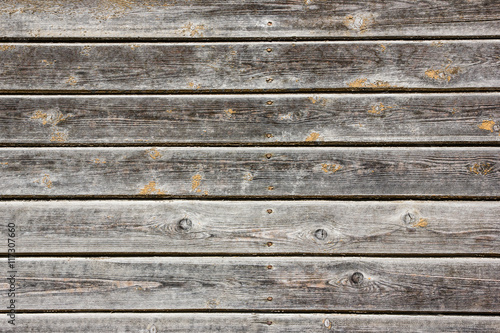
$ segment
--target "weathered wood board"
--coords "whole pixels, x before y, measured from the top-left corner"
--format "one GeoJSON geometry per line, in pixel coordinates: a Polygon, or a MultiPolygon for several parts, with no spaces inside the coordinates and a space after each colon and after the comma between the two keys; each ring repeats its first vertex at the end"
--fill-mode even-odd
{"type": "Polygon", "coordinates": [[[337,90],[386,90],[499,88],[500,55],[500,44],[498,40],[470,40],[466,41],[448,41],[441,43],[434,41],[361,41],[356,43],[348,42],[301,42],[205,43],[139,43],[135,44],[109,43],[86,44],[70,43],[49,44],[45,43],[30,44],[24,43],[0,44],[0,76],[0,91],[32,92],[36,91],[85,92],[127,91],[165,92],[286,91],[314,90],[318,91],[337,90]]]}
{"type": "Polygon", "coordinates": [[[268,144],[299,143],[303,144],[354,143],[486,143],[500,143],[500,93],[441,93],[437,94],[325,94],[229,95],[181,95],[59,96],[0,96],[0,144],[9,145],[29,144],[34,145],[50,144],[55,145],[67,144],[80,145],[103,144],[188,144],[253,143],[268,144]],[[56,131],[65,135],[53,135],[56,131]]]}
{"type": "Polygon", "coordinates": [[[312,38],[339,37],[343,38],[381,36],[394,37],[437,36],[469,36],[500,35],[500,8],[495,0],[462,1],[458,0],[420,1],[375,0],[352,2],[345,2],[318,0],[276,0],[270,1],[254,0],[250,1],[196,0],[79,0],[75,1],[53,0],[40,1],[30,0],[11,0],[0,3],[0,35],[5,38],[93,38],[193,38],[274,38],[293,37],[312,38]]]}
{"type": "Polygon", "coordinates": [[[109,314],[89,313],[67,314],[47,314],[19,314],[19,320],[17,329],[27,333],[32,332],[86,332],[90,333],[115,332],[145,333],[168,332],[247,332],[251,333],[264,332],[303,333],[332,332],[389,332],[393,333],[408,332],[422,333],[427,332],[454,333],[458,332],[469,333],[491,333],[500,332],[500,317],[470,316],[430,316],[426,315],[412,316],[386,315],[322,314],[280,314],[204,313],[119,313],[109,314]]]}
{"type": "MultiPolygon", "coordinates": [[[[17,280],[21,287],[18,291],[19,305],[18,310],[150,310],[231,310],[364,311],[434,312],[445,313],[461,312],[480,313],[498,313],[500,309],[500,281],[497,276],[500,269],[500,259],[476,258],[455,258],[449,259],[423,258],[370,258],[354,257],[332,258],[310,257],[145,257],[117,258],[59,258],[17,258],[17,280]]],[[[2,283],[0,290],[5,293],[9,284],[2,283]]],[[[7,259],[1,259],[4,266],[7,259]]]]}
{"type": "Polygon", "coordinates": [[[360,147],[356,148],[338,147],[290,147],[286,148],[268,147],[251,148],[211,147],[173,147],[79,148],[0,148],[0,197],[105,196],[133,196],[228,197],[233,196],[256,197],[381,197],[434,196],[491,198],[500,196],[500,148],[478,147],[474,148],[454,147],[433,148],[413,147],[360,147]]]}
{"type": "MultiPolygon", "coordinates": [[[[79,255],[104,253],[145,255],[160,254],[304,254],[327,255],[363,254],[384,255],[500,255],[500,202],[465,201],[455,202],[409,201],[401,202],[359,201],[268,201],[112,201],[20,201],[0,202],[0,214],[5,220],[15,222],[17,233],[16,254],[64,254],[79,255]]],[[[0,236],[7,238],[7,229],[0,229],[0,236]]]]}

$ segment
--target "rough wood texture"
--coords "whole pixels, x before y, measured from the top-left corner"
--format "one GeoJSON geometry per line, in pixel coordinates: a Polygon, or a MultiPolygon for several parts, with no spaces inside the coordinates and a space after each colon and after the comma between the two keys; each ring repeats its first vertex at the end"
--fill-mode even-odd
{"type": "MultiPolygon", "coordinates": [[[[417,201],[395,202],[275,201],[265,202],[247,201],[243,202],[199,201],[46,201],[36,202],[24,201],[20,202],[0,202],[0,216],[16,224],[17,253],[32,254],[46,253],[69,254],[102,253],[169,254],[223,254],[375,254],[408,255],[429,254],[477,254],[500,255],[500,204],[496,202],[425,202],[417,201]]],[[[6,240],[7,229],[0,229],[0,236],[6,240]]]]}
{"type": "MultiPolygon", "coordinates": [[[[185,310],[205,309],[230,310],[306,310],[319,311],[334,310],[434,312],[464,312],[497,313],[500,309],[500,281],[497,276],[500,269],[500,259],[472,258],[435,259],[403,258],[397,259],[348,257],[340,258],[297,257],[144,257],[125,258],[17,258],[17,281],[22,288],[18,290],[19,310],[118,310],[166,310],[170,309],[185,310]]],[[[5,293],[9,286],[5,283],[0,286],[0,291],[5,293]]],[[[6,259],[2,259],[4,267],[6,259]]]]}
{"type": "Polygon", "coordinates": [[[297,94],[263,95],[123,96],[0,96],[0,144],[154,144],[183,143],[334,143],[452,142],[467,143],[500,143],[500,93],[466,93],[462,94],[297,94]],[[62,136],[53,136],[56,131],[66,133],[62,136]]]}
{"type": "Polygon", "coordinates": [[[275,0],[271,1],[255,0],[248,1],[198,0],[80,0],[76,1],[52,0],[41,1],[29,0],[11,0],[0,3],[0,37],[59,38],[63,37],[98,38],[146,37],[153,38],[209,38],[334,37],[403,36],[468,36],[497,35],[500,30],[500,8],[495,0],[462,1],[458,0],[420,1],[377,0],[344,2],[317,0],[275,0]]]}
{"type": "Polygon", "coordinates": [[[500,80],[497,74],[500,70],[500,44],[498,40],[472,40],[468,41],[449,41],[442,43],[427,41],[403,42],[343,42],[215,43],[197,44],[193,43],[93,44],[1,44],[0,91],[12,90],[29,92],[34,90],[77,91],[147,91],[159,92],[244,91],[314,89],[386,90],[419,88],[434,89],[496,88],[500,87],[500,80]]]}
{"type": "Polygon", "coordinates": [[[112,332],[150,333],[169,332],[247,332],[251,333],[270,332],[297,333],[338,332],[387,332],[396,333],[405,332],[422,333],[427,332],[454,333],[458,332],[467,333],[491,333],[500,332],[500,317],[462,316],[425,316],[368,315],[308,314],[271,314],[175,313],[133,313],[107,314],[83,313],[81,314],[18,314],[17,331],[40,333],[48,332],[52,333],[81,332],[93,333],[112,332]]]}
{"type": "Polygon", "coordinates": [[[286,197],[393,196],[457,196],[498,197],[500,193],[500,148],[477,147],[473,148],[423,148],[419,147],[377,148],[373,147],[353,148],[329,148],[325,147],[303,148],[202,148],[170,147],[166,148],[130,147],[126,148],[0,148],[0,197],[19,196],[138,196],[194,196],[205,197],[248,196],[286,197]]]}

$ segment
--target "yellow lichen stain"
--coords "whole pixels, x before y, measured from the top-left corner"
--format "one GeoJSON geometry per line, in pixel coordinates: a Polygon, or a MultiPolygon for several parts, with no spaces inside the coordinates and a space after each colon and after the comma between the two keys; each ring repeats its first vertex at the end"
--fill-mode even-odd
{"type": "Polygon", "coordinates": [[[147,151],[148,156],[154,160],[161,157],[162,156],[160,152],[155,148],[152,148],[148,150],[147,151]]]}
{"type": "Polygon", "coordinates": [[[200,84],[196,84],[193,82],[189,82],[188,85],[190,88],[195,89],[200,89],[201,87],[201,85],[200,84]]]}
{"type": "Polygon", "coordinates": [[[434,69],[432,68],[425,71],[426,76],[435,80],[447,81],[449,82],[452,78],[452,77],[460,72],[461,68],[457,66],[455,67],[451,67],[451,60],[447,65],[443,65],[440,69],[434,69]]]}
{"type": "Polygon", "coordinates": [[[369,82],[366,82],[369,80],[366,78],[359,78],[361,79],[357,79],[352,82],[348,83],[348,86],[352,88],[379,88],[398,87],[396,86],[391,85],[386,81],[384,81],[378,80],[373,83],[369,82]]]}
{"type": "Polygon", "coordinates": [[[428,226],[428,222],[427,219],[421,218],[420,219],[420,220],[412,225],[414,227],[419,227],[423,228],[428,226]]]}
{"type": "Polygon", "coordinates": [[[192,191],[199,192],[197,193],[201,192],[201,187],[200,189],[202,177],[200,174],[195,174],[197,175],[192,176],[192,191]]]}
{"type": "Polygon", "coordinates": [[[76,85],[78,81],[77,80],[75,77],[71,76],[65,81],[65,82],[70,85],[72,86],[76,85]]]}
{"type": "Polygon", "coordinates": [[[369,14],[368,15],[364,14],[356,14],[354,15],[349,15],[344,18],[343,23],[349,30],[353,30],[358,32],[360,33],[364,33],[373,22],[374,22],[373,15],[369,14]]]}
{"type": "Polygon", "coordinates": [[[253,179],[253,175],[250,173],[248,173],[244,175],[243,179],[247,181],[252,181],[253,179]]]}
{"type": "Polygon", "coordinates": [[[437,47],[441,47],[445,44],[441,41],[435,41],[430,44],[433,46],[437,47]]]}
{"type": "Polygon", "coordinates": [[[140,191],[139,194],[146,195],[158,194],[157,195],[165,194],[165,192],[157,188],[156,187],[156,182],[152,181],[147,185],[143,187],[140,191]]]}
{"type": "Polygon", "coordinates": [[[471,172],[477,175],[486,175],[492,171],[494,166],[489,163],[475,163],[473,166],[468,168],[470,172],[471,172]]]}
{"type": "Polygon", "coordinates": [[[81,49],[83,50],[79,53],[86,56],[90,56],[90,52],[92,49],[92,47],[90,46],[85,46],[81,49]]]}
{"type": "Polygon", "coordinates": [[[134,44],[130,46],[132,50],[136,50],[135,49],[140,47],[140,45],[134,44]]]}
{"type": "Polygon", "coordinates": [[[30,119],[35,120],[40,120],[43,125],[47,125],[55,126],[61,122],[66,120],[68,118],[72,115],[68,115],[64,116],[61,112],[53,112],[51,111],[47,112],[43,112],[39,110],[37,110],[30,118],[30,119]]]}
{"type": "Polygon", "coordinates": [[[309,100],[314,104],[318,103],[319,104],[323,106],[326,106],[327,101],[326,99],[322,97],[315,96],[313,97],[308,97],[309,100]]]}
{"type": "Polygon", "coordinates": [[[50,61],[43,59],[45,60],[40,61],[46,66],[54,65],[56,61],[57,60],[51,61],[50,61]]]}
{"type": "Polygon", "coordinates": [[[14,45],[0,45],[0,51],[3,51],[12,50],[16,48],[14,45]]]}
{"type": "Polygon", "coordinates": [[[167,113],[171,113],[174,111],[171,109],[166,110],[167,113]]]}
{"type": "Polygon", "coordinates": [[[53,186],[53,184],[51,180],[49,175],[48,174],[44,174],[41,179],[35,180],[34,183],[37,183],[45,185],[48,189],[51,189],[53,186]]]}
{"type": "Polygon", "coordinates": [[[55,142],[66,142],[68,136],[67,133],[60,131],[54,130],[51,135],[51,137],[50,141],[55,142]]]}
{"type": "Polygon", "coordinates": [[[386,50],[386,46],[382,44],[380,44],[381,49],[382,47],[382,52],[385,52],[386,50]]]}
{"type": "Polygon", "coordinates": [[[305,140],[307,142],[312,142],[316,141],[320,138],[320,134],[316,132],[312,132],[305,140]]]}
{"type": "Polygon", "coordinates": [[[225,110],[224,111],[224,112],[227,118],[231,118],[233,114],[234,114],[237,112],[232,109],[227,109],[225,110]]]}
{"type": "Polygon", "coordinates": [[[393,108],[390,106],[386,106],[382,103],[381,103],[377,105],[373,105],[372,108],[368,110],[368,113],[378,115],[382,114],[385,110],[393,108]]]}
{"type": "Polygon", "coordinates": [[[0,162],[0,165],[8,165],[8,162],[0,162]]]}
{"type": "Polygon", "coordinates": [[[102,160],[98,158],[97,158],[92,161],[96,164],[105,164],[108,163],[104,160],[102,160]]]}
{"type": "Polygon", "coordinates": [[[478,125],[479,128],[485,130],[492,132],[494,132],[494,128],[495,122],[492,120],[484,120],[481,125],[478,125]]]}
{"type": "Polygon", "coordinates": [[[196,25],[191,22],[190,22],[181,27],[183,28],[181,28],[178,32],[178,33],[184,35],[188,35],[192,37],[199,36],[199,37],[203,37],[203,30],[205,29],[204,25],[196,25]]]}
{"type": "Polygon", "coordinates": [[[335,173],[343,168],[341,165],[333,164],[329,164],[323,163],[321,164],[322,170],[326,173],[335,173]]]}

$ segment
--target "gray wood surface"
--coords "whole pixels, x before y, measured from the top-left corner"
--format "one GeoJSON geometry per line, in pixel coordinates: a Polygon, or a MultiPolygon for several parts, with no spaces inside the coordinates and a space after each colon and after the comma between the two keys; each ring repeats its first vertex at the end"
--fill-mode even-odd
{"type": "Polygon", "coordinates": [[[136,37],[163,38],[227,38],[322,37],[415,36],[465,36],[498,35],[500,11],[497,1],[491,0],[462,1],[458,0],[420,1],[377,0],[340,2],[319,0],[280,0],[266,1],[258,0],[236,1],[213,0],[209,1],[195,0],[75,0],[71,1],[55,0],[38,1],[32,0],[12,0],[0,2],[0,37],[58,38],[65,37],[90,38],[113,38],[136,37]]]}
{"type": "Polygon", "coordinates": [[[17,322],[17,332],[55,333],[78,332],[98,333],[105,332],[157,333],[166,332],[248,332],[256,333],[265,332],[300,333],[333,332],[389,332],[398,333],[402,332],[415,333],[431,332],[450,333],[462,332],[467,333],[491,333],[500,332],[500,317],[468,316],[435,316],[421,315],[417,316],[332,314],[245,314],[237,313],[233,314],[215,313],[208,314],[202,313],[125,313],[103,314],[92,313],[66,314],[48,314],[19,314],[17,322]]]}
{"type": "Polygon", "coordinates": [[[175,147],[162,148],[142,147],[114,148],[0,148],[0,197],[38,196],[42,197],[61,196],[143,196],[224,197],[235,196],[258,197],[284,197],[401,196],[498,197],[500,193],[500,148],[478,147],[448,147],[444,148],[402,147],[383,148],[375,147],[334,148],[326,147],[290,147],[286,148],[268,147],[253,148],[175,147]]]}
{"type": "MultiPolygon", "coordinates": [[[[16,224],[17,254],[38,254],[42,253],[79,255],[103,253],[147,255],[156,254],[320,254],[375,254],[379,255],[462,254],[500,255],[500,202],[461,202],[404,201],[400,202],[281,201],[98,201],[11,201],[0,203],[0,216],[16,224]]],[[[7,229],[0,229],[0,238],[7,239],[7,229]]]]}
{"type": "Polygon", "coordinates": [[[315,94],[239,95],[195,95],[71,96],[0,96],[0,144],[53,144],[134,144],[205,143],[264,143],[269,144],[292,143],[390,143],[399,142],[440,143],[444,142],[473,143],[500,143],[500,94],[495,93],[435,94],[315,94]]]}
{"type": "Polygon", "coordinates": [[[41,90],[102,92],[107,91],[193,92],[248,91],[272,91],[278,89],[294,90],[301,89],[385,90],[421,88],[426,89],[436,89],[499,88],[500,84],[498,73],[500,69],[500,44],[498,40],[470,40],[466,41],[447,41],[440,44],[435,41],[410,41],[310,42],[198,43],[80,44],[76,43],[64,44],[30,43],[0,44],[1,68],[0,91],[15,91],[28,92],[41,90]]]}
{"type": "MultiPolygon", "coordinates": [[[[500,307],[500,281],[497,276],[500,269],[500,259],[472,258],[433,259],[429,258],[373,258],[351,257],[328,258],[314,257],[183,257],[75,258],[69,257],[45,258],[16,258],[19,310],[175,310],[300,310],[323,311],[330,310],[434,312],[444,313],[457,312],[499,313],[500,307]]],[[[5,282],[0,288],[5,293],[8,286],[5,282]]],[[[2,266],[7,263],[3,257],[2,266]]]]}

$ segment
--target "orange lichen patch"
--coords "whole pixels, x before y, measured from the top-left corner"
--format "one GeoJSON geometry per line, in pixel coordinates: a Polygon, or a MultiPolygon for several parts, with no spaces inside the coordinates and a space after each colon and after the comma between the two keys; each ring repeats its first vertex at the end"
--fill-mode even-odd
{"type": "Polygon", "coordinates": [[[43,125],[50,125],[54,126],[70,117],[72,115],[68,115],[64,116],[61,112],[52,112],[54,111],[43,112],[39,110],[37,110],[30,118],[30,119],[35,120],[40,120],[43,125]]]}
{"type": "Polygon", "coordinates": [[[370,25],[374,22],[373,17],[373,15],[369,14],[368,15],[362,14],[356,14],[354,15],[349,15],[344,18],[343,23],[348,29],[356,31],[362,33],[366,31],[370,25]]]}
{"type": "Polygon", "coordinates": [[[458,67],[451,67],[451,62],[445,66],[443,65],[441,69],[432,69],[432,68],[425,71],[425,73],[428,77],[433,79],[435,80],[450,81],[452,77],[460,72],[461,68],[457,66],[458,67]]]}
{"type": "Polygon", "coordinates": [[[15,46],[13,45],[1,45],[0,47],[0,51],[5,51],[15,49],[15,46]]]}
{"type": "Polygon", "coordinates": [[[155,148],[154,148],[147,150],[147,152],[148,156],[154,160],[161,157],[162,156],[160,152],[155,148]]]}
{"type": "Polygon", "coordinates": [[[253,175],[250,173],[248,173],[244,175],[243,179],[247,181],[252,181],[253,179],[253,175]]]}
{"type": "Polygon", "coordinates": [[[44,174],[41,179],[35,180],[34,183],[37,183],[45,185],[47,188],[51,189],[53,186],[53,184],[51,180],[50,181],[50,176],[48,174],[44,174]]]}
{"type": "Polygon", "coordinates": [[[56,61],[57,60],[52,61],[44,60],[40,61],[46,66],[54,65],[56,61]]]}
{"type": "Polygon", "coordinates": [[[225,115],[226,113],[227,118],[231,118],[233,114],[234,114],[237,112],[232,109],[226,109],[225,111],[224,109],[225,115]]]}
{"type": "Polygon", "coordinates": [[[481,125],[478,125],[479,128],[485,130],[489,131],[494,132],[494,128],[495,122],[491,120],[484,120],[481,125]]]}
{"type": "Polygon", "coordinates": [[[8,162],[0,162],[0,165],[8,165],[8,162]]]}
{"type": "Polygon", "coordinates": [[[81,49],[83,50],[79,53],[86,56],[90,56],[90,52],[92,49],[92,47],[90,46],[85,46],[81,49]]]}
{"type": "Polygon", "coordinates": [[[157,188],[156,187],[156,182],[152,181],[150,183],[140,190],[139,194],[145,195],[158,194],[158,195],[165,194],[165,192],[157,188]]]}
{"type": "Polygon", "coordinates": [[[72,76],[71,76],[64,82],[68,83],[68,84],[73,86],[77,84],[77,82],[78,82],[76,78],[72,76]]]}
{"type": "Polygon", "coordinates": [[[475,163],[473,166],[468,168],[470,172],[474,173],[478,175],[486,175],[492,171],[494,166],[489,163],[475,163]]]}
{"type": "Polygon", "coordinates": [[[321,106],[325,106],[327,102],[326,98],[315,96],[313,97],[308,97],[308,98],[313,104],[317,104],[316,103],[323,105],[321,106]]]}
{"type": "Polygon", "coordinates": [[[132,50],[136,50],[135,49],[140,47],[140,45],[135,44],[130,46],[132,50]]]}
{"type": "Polygon", "coordinates": [[[189,82],[188,85],[190,88],[195,89],[200,89],[201,87],[201,85],[200,84],[196,84],[193,82],[189,82]]]}
{"type": "Polygon", "coordinates": [[[419,227],[423,228],[427,226],[428,226],[428,222],[427,219],[421,218],[420,219],[420,220],[412,225],[414,227],[419,227]]]}
{"type": "Polygon", "coordinates": [[[329,319],[324,319],[322,323],[323,323],[324,327],[328,328],[326,329],[331,329],[333,324],[329,319]]]}
{"type": "Polygon", "coordinates": [[[441,47],[445,44],[443,42],[439,41],[435,41],[430,44],[433,46],[437,47],[441,47]]]}
{"type": "Polygon", "coordinates": [[[321,164],[322,170],[326,173],[335,173],[343,168],[341,165],[333,164],[329,164],[323,163],[321,164]]]}
{"type": "Polygon", "coordinates": [[[202,177],[200,174],[195,174],[197,175],[192,176],[192,191],[201,192],[201,187],[200,189],[202,177]]]}
{"type": "Polygon", "coordinates": [[[92,161],[96,164],[105,164],[108,163],[104,160],[100,160],[99,158],[97,158],[92,161]]]}
{"type": "Polygon", "coordinates": [[[192,37],[198,36],[203,37],[203,32],[201,31],[205,29],[204,25],[196,25],[190,22],[185,25],[179,30],[179,34],[186,35],[188,35],[192,37]]]}
{"type": "Polygon", "coordinates": [[[380,44],[381,49],[382,47],[382,52],[385,52],[386,48],[386,46],[382,44],[380,44]]]}
{"type": "Polygon", "coordinates": [[[305,140],[307,142],[312,142],[316,141],[320,138],[320,134],[316,132],[312,132],[305,140]]]}
{"type": "Polygon", "coordinates": [[[366,78],[359,78],[361,79],[356,79],[355,81],[348,83],[348,86],[352,88],[381,88],[394,87],[398,87],[396,86],[391,85],[386,81],[384,81],[378,80],[373,83],[369,82],[366,82],[369,80],[366,78]]]}
{"type": "Polygon", "coordinates": [[[171,113],[174,111],[171,109],[166,110],[167,113],[171,113]]]}
{"type": "Polygon", "coordinates": [[[54,130],[51,135],[51,137],[50,141],[55,142],[64,142],[67,140],[68,134],[64,132],[60,131],[58,131],[54,130]]]}
{"type": "Polygon", "coordinates": [[[389,109],[393,107],[389,106],[386,106],[382,103],[381,103],[377,105],[373,105],[371,109],[368,110],[368,113],[373,114],[379,115],[383,113],[386,109],[389,109]]]}

